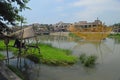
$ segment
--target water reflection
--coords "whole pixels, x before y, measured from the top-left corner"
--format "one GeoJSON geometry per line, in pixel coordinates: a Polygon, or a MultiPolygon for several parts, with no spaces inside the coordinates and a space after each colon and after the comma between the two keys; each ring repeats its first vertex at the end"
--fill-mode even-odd
{"type": "Polygon", "coordinates": [[[111,54],[111,51],[113,54],[113,47],[110,47],[114,45],[113,43],[115,42],[111,41],[113,42],[109,45],[110,42],[112,42],[108,40],[110,39],[108,39],[101,41],[85,41],[77,38],[76,40],[76,38],[61,36],[40,36],[40,42],[48,43],[51,44],[55,47],[66,49],[68,49],[72,50],[73,54],[73,55],[78,56],[83,53],[87,54],[88,55],[94,54],[98,56],[99,56],[99,57],[98,61],[101,62],[103,62],[103,57],[107,56],[107,55],[111,54]],[[108,44],[106,42],[107,40],[108,44]]]}
{"type": "Polygon", "coordinates": [[[80,54],[85,53],[87,55],[92,55],[93,54],[97,56],[98,58],[98,62],[103,62],[103,57],[107,56],[108,55],[112,53],[110,52],[113,52],[111,47],[105,43],[105,41],[100,42],[102,41],[98,42],[96,41],[92,42],[94,41],[79,41],[77,45],[75,46],[74,46],[73,50],[73,54],[77,56],[80,56],[80,54]]]}
{"type": "Polygon", "coordinates": [[[120,39],[119,38],[117,39],[113,39],[115,40],[115,44],[120,44],[120,39]]]}

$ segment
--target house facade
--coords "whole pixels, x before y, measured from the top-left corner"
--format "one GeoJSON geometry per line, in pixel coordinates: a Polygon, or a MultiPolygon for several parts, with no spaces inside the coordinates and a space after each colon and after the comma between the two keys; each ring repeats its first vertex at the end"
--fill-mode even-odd
{"type": "Polygon", "coordinates": [[[76,22],[73,24],[77,27],[86,28],[95,27],[99,25],[102,25],[103,24],[102,21],[101,21],[97,19],[98,20],[96,20],[92,22],[82,21],[76,22]]]}

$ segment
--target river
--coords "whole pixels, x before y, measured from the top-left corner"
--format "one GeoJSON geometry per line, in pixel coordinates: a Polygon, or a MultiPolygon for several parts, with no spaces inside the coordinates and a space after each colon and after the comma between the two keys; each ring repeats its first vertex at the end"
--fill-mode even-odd
{"type": "MultiPolygon", "coordinates": [[[[40,63],[42,64],[36,64],[32,62],[31,61],[26,59],[22,59],[21,66],[22,67],[18,67],[22,70],[23,74],[27,77],[27,80],[120,80],[120,40],[110,39],[108,38],[100,42],[94,41],[85,41],[80,39],[76,39],[68,37],[58,36],[40,36],[39,38],[39,42],[42,42],[51,44],[55,47],[66,49],[68,49],[72,50],[72,55],[78,56],[78,58],[80,54],[84,53],[88,55],[89,55],[93,54],[97,56],[97,61],[95,66],[91,68],[84,67],[80,62],[78,62],[75,64],[71,66],[53,66],[47,65],[40,63]]],[[[17,61],[15,59],[11,59],[13,60],[10,60],[10,64],[16,66],[17,61]]]]}

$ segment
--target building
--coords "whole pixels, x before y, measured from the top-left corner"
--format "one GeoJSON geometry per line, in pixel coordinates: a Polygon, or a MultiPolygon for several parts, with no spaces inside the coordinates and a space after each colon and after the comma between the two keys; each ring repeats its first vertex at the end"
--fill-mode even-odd
{"type": "Polygon", "coordinates": [[[66,32],[67,30],[67,29],[71,23],[65,23],[61,21],[53,25],[55,33],[56,32],[61,32],[59,31],[66,32]]]}
{"type": "Polygon", "coordinates": [[[102,25],[102,21],[101,21],[97,19],[98,20],[96,20],[93,22],[82,21],[76,22],[73,24],[77,27],[85,28],[96,27],[98,25],[102,25]]]}

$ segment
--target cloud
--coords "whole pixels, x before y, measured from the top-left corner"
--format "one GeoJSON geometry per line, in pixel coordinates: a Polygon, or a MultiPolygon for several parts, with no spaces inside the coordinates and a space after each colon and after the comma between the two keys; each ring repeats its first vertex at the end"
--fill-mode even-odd
{"type": "Polygon", "coordinates": [[[102,3],[106,0],[93,0],[95,1],[91,0],[80,0],[78,1],[77,1],[71,4],[74,6],[85,6],[92,5],[102,3]]]}
{"type": "Polygon", "coordinates": [[[110,10],[114,10],[118,9],[116,10],[120,9],[117,7],[120,7],[119,4],[120,3],[116,0],[93,0],[95,1],[91,0],[81,0],[77,1],[71,4],[72,7],[85,7],[87,9],[94,9],[98,8],[100,10],[106,10],[106,9],[110,10]]]}
{"type": "Polygon", "coordinates": [[[96,19],[97,17],[101,20],[107,22],[108,24],[111,23],[119,21],[120,23],[120,7],[119,3],[120,5],[120,0],[50,0],[52,1],[48,0],[38,0],[38,2],[33,2],[35,1],[31,0],[30,4],[29,2],[31,9],[32,7],[32,11],[30,15],[29,16],[27,11],[26,14],[26,15],[31,18],[28,19],[32,19],[31,16],[32,13],[33,17],[32,15],[33,19],[35,14],[37,16],[42,20],[44,20],[44,18],[41,19],[41,16],[44,16],[50,19],[52,19],[47,21],[49,22],[48,23],[52,20],[55,22],[59,20],[60,18],[63,21],[67,22],[71,21],[69,22],[73,22],[77,21],[76,22],[81,20],[92,21],[96,19]],[[39,7],[39,11],[38,9],[39,7]]]}
{"type": "Polygon", "coordinates": [[[78,17],[78,19],[84,20],[82,19],[89,20],[93,20],[98,17],[101,17],[106,18],[106,15],[108,17],[112,17],[110,16],[115,14],[118,15],[119,15],[120,11],[120,8],[119,10],[120,4],[119,6],[120,2],[117,0],[76,0],[78,1],[74,1],[74,2],[70,4],[71,8],[77,8],[81,10],[77,10],[74,14],[74,16],[78,17]]]}

